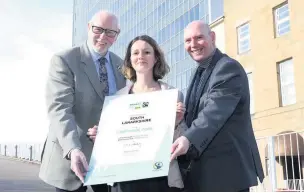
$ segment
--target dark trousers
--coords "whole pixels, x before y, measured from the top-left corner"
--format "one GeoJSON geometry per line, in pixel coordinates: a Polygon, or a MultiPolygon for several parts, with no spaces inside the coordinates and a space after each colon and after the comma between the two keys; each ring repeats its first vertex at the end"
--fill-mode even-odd
{"type": "MultiPolygon", "coordinates": [[[[110,186],[109,186],[106,184],[102,184],[98,185],[92,185],[91,188],[92,188],[94,192],[110,192],[111,190],[110,186]]],[[[87,186],[82,186],[77,189],[73,191],[65,190],[55,187],[57,193],[58,192],[86,192],[87,190],[87,186]]]]}
{"type": "Polygon", "coordinates": [[[123,182],[115,183],[111,190],[113,191],[111,192],[182,192],[182,189],[174,188],[170,188],[168,185],[168,181],[167,177],[154,177],[156,178],[152,178],[137,180],[123,182]]]}

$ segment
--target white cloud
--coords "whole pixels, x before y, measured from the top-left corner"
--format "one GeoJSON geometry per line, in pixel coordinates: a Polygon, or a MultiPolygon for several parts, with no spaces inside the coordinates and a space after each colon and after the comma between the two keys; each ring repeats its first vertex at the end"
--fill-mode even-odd
{"type": "Polygon", "coordinates": [[[1,104],[0,116],[5,118],[0,123],[2,129],[1,130],[0,141],[6,140],[10,142],[43,141],[45,137],[48,126],[48,123],[46,117],[46,111],[44,98],[45,84],[49,62],[53,52],[45,47],[43,44],[34,42],[31,38],[25,35],[20,35],[16,40],[15,44],[18,48],[18,52],[23,54],[17,59],[12,58],[5,63],[7,64],[1,67],[0,87],[4,88],[5,94],[1,96],[0,104],[1,104]]]}
{"type": "Polygon", "coordinates": [[[0,21],[3,22],[5,17],[6,27],[0,30],[0,87],[1,91],[0,98],[0,142],[44,142],[48,129],[48,123],[46,115],[45,96],[44,98],[46,80],[51,56],[56,52],[71,46],[72,24],[72,17],[71,13],[63,13],[57,14],[48,12],[42,13],[38,11],[35,13],[41,13],[38,18],[34,19],[34,12],[28,15],[14,10],[22,10],[17,7],[13,10],[11,6],[18,6],[15,4],[11,4],[5,1],[5,12],[0,12],[0,21]]]}
{"type": "Polygon", "coordinates": [[[56,17],[50,17],[46,22],[48,25],[38,30],[37,31],[37,35],[36,37],[37,41],[44,41],[51,49],[56,50],[64,49],[71,46],[72,36],[72,14],[59,14],[61,15],[56,15],[56,17]],[[58,24],[58,18],[60,18],[60,22],[58,24]],[[70,42],[69,46],[66,42],[70,42]],[[56,26],[56,29],[54,29],[54,26],[56,26]],[[56,44],[53,43],[56,42],[56,44]]]}

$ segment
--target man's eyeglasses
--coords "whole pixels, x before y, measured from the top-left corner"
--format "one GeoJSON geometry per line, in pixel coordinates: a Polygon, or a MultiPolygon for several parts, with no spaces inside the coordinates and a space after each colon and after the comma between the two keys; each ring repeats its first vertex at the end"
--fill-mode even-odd
{"type": "Polygon", "coordinates": [[[92,32],[96,34],[100,34],[105,33],[105,35],[112,38],[116,36],[118,33],[118,32],[113,30],[107,29],[102,28],[97,26],[92,26],[92,32]]]}

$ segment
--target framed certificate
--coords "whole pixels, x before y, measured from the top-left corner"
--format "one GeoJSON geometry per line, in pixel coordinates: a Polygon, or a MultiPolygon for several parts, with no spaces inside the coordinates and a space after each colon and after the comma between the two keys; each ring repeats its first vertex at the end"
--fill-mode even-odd
{"type": "Polygon", "coordinates": [[[99,126],[89,165],[89,170],[86,176],[84,185],[100,184],[134,180],[164,176],[167,176],[169,171],[171,146],[173,142],[173,135],[175,126],[176,110],[178,91],[177,89],[166,90],[137,94],[109,96],[105,98],[103,109],[100,119],[99,126]]]}

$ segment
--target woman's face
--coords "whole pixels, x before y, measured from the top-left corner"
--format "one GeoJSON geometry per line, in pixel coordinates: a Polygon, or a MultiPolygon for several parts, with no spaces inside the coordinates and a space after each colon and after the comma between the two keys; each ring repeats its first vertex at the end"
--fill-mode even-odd
{"type": "Polygon", "coordinates": [[[138,41],[134,42],[131,48],[131,62],[132,66],[136,72],[137,73],[143,73],[152,72],[153,74],[153,68],[156,62],[154,50],[152,46],[148,43],[142,40],[136,40],[138,41]]]}

